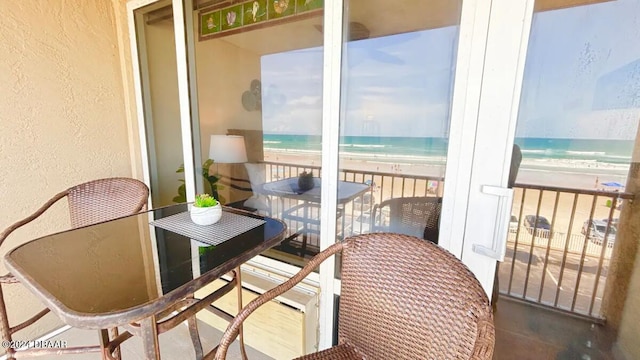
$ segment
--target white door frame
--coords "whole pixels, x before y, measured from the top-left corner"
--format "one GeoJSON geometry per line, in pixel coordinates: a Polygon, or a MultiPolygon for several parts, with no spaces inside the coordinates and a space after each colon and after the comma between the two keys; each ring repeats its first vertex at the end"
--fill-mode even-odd
{"type": "MultiPolygon", "coordinates": [[[[143,92],[143,86],[142,77],[148,77],[148,71],[140,68],[140,61],[146,59],[146,50],[144,42],[144,32],[139,34],[140,29],[136,25],[136,11],[143,7],[159,2],[161,0],[131,0],[126,3],[134,87],[134,92],[136,103],[136,112],[138,123],[138,134],[140,142],[140,149],[143,178],[145,183],[151,185],[151,172],[155,170],[155,158],[150,159],[149,146],[154,145],[153,139],[147,139],[146,132],[151,114],[150,106],[144,106],[151,100],[143,92]]],[[[186,39],[188,38],[183,21],[174,21],[174,35],[176,50],[176,62],[177,66],[179,105],[185,182],[186,186],[186,197],[188,201],[195,199],[196,180],[194,163],[193,140],[190,99],[186,39]]],[[[172,0],[172,9],[174,18],[183,19],[184,8],[181,0],[172,0]]],[[[150,202],[149,207],[153,207],[154,203],[150,202]]]]}
{"type": "MultiPolygon", "coordinates": [[[[187,36],[194,31],[191,27],[188,31],[185,28],[184,4],[182,0],[172,0],[173,15],[175,19],[179,19],[179,21],[174,21],[174,34],[176,50],[176,57],[178,81],[181,133],[184,163],[184,170],[186,189],[186,197],[187,201],[195,200],[196,184],[194,152],[194,137],[192,131],[191,103],[189,79],[189,69],[187,43],[188,40],[193,41],[193,36],[187,36]]],[[[188,24],[192,24],[192,5],[188,13],[189,17],[188,24]]],[[[199,146],[196,151],[200,152],[199,146]]]]}
{"type": "MultiPolygon", "coordinates": [[[[447,159],[447,165],[472,157],[471,168],[465,167],[464,178],[456,179],[457,191],[461,193],[469,192],[466,207],[454,207],[454,211],[466,213],[464,224],[458,221],[449,223],[449,234],[456,232],[456,236],[445,237],[449,247],[475,274],[491,299],[497,260],[502,261],[504,256],[511,208],[512,190],[507,189],[511,158],[517,120],[524,69],[535,0],[482,0],[483,3],[490,3],[490,13],[486,14],[482,7],[478,21],[489,24],[481,44],[485,47],[479,97],[471,101],[479,100],[472,116],[477,118],[474,135],[470,131],[460,138],[466,145],[461,144],[462,153],[460,157],[447,159]],[[459,232],[464,228],[463,237],[459,232]]],[[[446,198],[447,182],[443,206],[460,200],[457,196],[446,198]]]]}
{"type": "MultiPolygon", "coordinates": [[[[343,1],[326,1],[324,11],[324,25],[323,100],[322,131],[321,217],[320,232],[320,251],[324,250],[336,242],[336,223],[339,163],[339,146],[341,109],[340,105],[342,76],[343,28],[343,18],[344,8],[343,1]]],[[[331,257],[322,262],[319,268],[320,296],[319,301],[319,350],[325,349],[333,346],[335,277],[335,257],[331,257]]]]}
{"type": "MultiPolygon", "coordinates": [[[[136,24],[136,10],[157,2],[160,0],[132,0],[126,3],[129,41],[131,55],[132,69],[134,88],[134,95],[136,103],[136,113],[138,124],[138,136],[140,144],[140,151],[143,177],[143,181],[151,187],[151,172],[156,168],[153,164],[155,163],[155,157],[150,158],[148,150],[149,146],[154,146],[153,142],[149,142],[146,136],[147,120],[151,115],[151,110],[148,106],[146,113],[144,104],[149,102],[148,96],[142,92],[142,87],[143,79],[148,77],[148,72],[146,67],[140,68],[140,61],[143,60],[146,64],[146,51],[143,31],[140,35],[139,30],[136,24]],[[137,40],[142,38],[142,42],[137,40]]],[[[153,203],[151,195],[149,201],[149,208],[153,208],[153,203]]]]}

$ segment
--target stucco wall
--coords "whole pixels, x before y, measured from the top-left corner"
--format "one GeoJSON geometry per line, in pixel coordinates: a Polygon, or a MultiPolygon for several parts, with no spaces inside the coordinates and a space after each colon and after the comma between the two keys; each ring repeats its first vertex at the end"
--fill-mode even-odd
{"type": "MultiPolygon", "coordinates": [[[[31,213],[54,194],[74,184],[97,178],[115,176],[132,176],[132,167],[124,99],[120,57],[112,0],[75,1],[53,0],[1,0],[0,5],[0,47],[2,51],[0,58],[0,165],[3,174],[0,178],[0,229],[31,213]]],[[[7,250],[37,236],[69,227],[65,204],[55,207],[43,218],[14,233],[0,248],[0,256],[4,256],[7,250]]],[[[41,304],[19,285],[5,289],[11,320],[20,319],[41,309],[41,304]]],[[[21,337],[40,335],[60,324],[54,316],[48,316],[43,321],[21,333],[21,337]]]]}
{"type": "MultiPolygon", "coordinates": [[[[622,315],[620,326],[618,333],[617,345],[619,349],[624,355],[624,360],[636,359],[640,359],[640,342],[638,341],[640,334],[640,310],[637,299],[640,299],[640,261],[636,261],[632,274],[628,291],[628,295],[622,315]]],[[[636,257],[640,256],[640,249],[636,257]]]]}
{"type": "MultiPolygon", "coordinates": [[[[607,320],[607,325],[617,329],[618,337],[616,341],[614,352],[617,360],[640,359],[640,342],[638,342],[640,331],[640,309],[638,305],[640,297],[640,248],[638,240],[640,236],[640,209],[638,199],[631,203],[626,203],[620,215],[620,223],[626,226],[620,226],[615,245],[604,295],[603,303],[607,320]]],[[[635,194],[636,200],[640,195],[640,162],[638,162],[640,153],[640,144],[637,142],[635,147],[626,190],[635,194]]],[[[640,138],[640,128],[637,136],[640,138]]]]}

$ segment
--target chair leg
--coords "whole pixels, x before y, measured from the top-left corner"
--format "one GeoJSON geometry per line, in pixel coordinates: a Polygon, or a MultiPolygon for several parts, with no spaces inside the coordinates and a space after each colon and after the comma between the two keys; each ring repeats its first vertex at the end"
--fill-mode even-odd
{"type": "MultiPolygon", "coordinates": [[[[113,328],[109,329],[110,337],[111,340],[115,340],[118,337],[119,333],[117,326],[113,328]]],[[[121,360],[121,350],[120,346],[119,346],[114,349],[113,353],[113,358],[117,360],[121,360]]]]}
{"type": "Polygon", "coordinates": [[[156,315],[153,315],[140,321],[140,329],[143,346],[143,357],[148,360],[160,360],[157,323],[156,315]]]}
{"type": "Polygon", "coordinates": [[[102,360],[112,360],[113,358],[112,354],[110,353],[109,348],[110,339],[109,330],[105,329],[102,329],[98,331],[101,349],[102,360]]]}
{"type": "MultiPolygon", "coordinates": [[[[241,269],[239,265],[235,270],[237,285],[236,283],[237,295],[237,306],[238,314],[242,310],[243,306],[242,295],[242,290],[241,269]]],[[[238,331],[240,332],[238,336],[240,349],[243,360],[248,360],[244,343],[243,328],[244,327],[240,326],[238,331]]]]}
{"type": "Polygon", "coordinates": [[[111,353],[110,349],[110,345],[111,341],[116,339],[119,335],[119,332],[117,328],[113,328],[109,329],[103,329],[99,330],[99,335],[101,351],[103,360],[121,360],[121,351],[120,346],[116,347],[111,353]]]}
{"type": "MultiPolygon", "coordinates": [[[[0,285],[0,331],[3,342],[10,345],[12,341],[11,330],[9,323],[1,284],[0,285]]],[[[15,353],[15,349],[11,347],[7,347],[6,350],[7,359],[11,360],[15,359],[14,355],[15,353]]]]}
{"type": "Polygon", "coordinates": [[[305,257],[306,253],[308,239],[308,235],[305,228],[305,232],[302,237],[302,241],[300,253],[300,255],[303,259],[305,257]]]}
{"type": "Polygon", "coordinates": [[[200,360],[204,358],[203,349],[198,330],[197,323],[197,319],[195,315],[188,318],[187,321],[190,335],[196,356],[196,360],[200,360]]]}

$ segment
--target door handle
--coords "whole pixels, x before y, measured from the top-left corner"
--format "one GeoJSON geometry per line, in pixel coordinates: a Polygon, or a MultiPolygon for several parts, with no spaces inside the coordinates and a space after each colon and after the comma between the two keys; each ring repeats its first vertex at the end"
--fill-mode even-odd
{"type": "Polygon", "coordinates": [[[472,249],[474,252],[494,259],[498,261],[503,261],[506,251],[506,242],[508,234],[510,217],[511,215],[511,208],[513,200],[513,189],[486,185],[482,185],[481,192],[485,194],[499,197],[499,201],[492,239],[492,247],[490,248],[483,245],[473,244],[472,249]]]}

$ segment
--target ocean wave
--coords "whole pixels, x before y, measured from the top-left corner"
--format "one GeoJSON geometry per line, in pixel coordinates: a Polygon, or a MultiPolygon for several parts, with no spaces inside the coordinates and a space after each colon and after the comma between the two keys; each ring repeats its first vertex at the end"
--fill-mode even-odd
{"type": "Polygon", "coordinates": [[[390,162],[394,160],[401,159],[420,161],[431,161],[435,160],[439,161],[447,159],[446,157],[441,155],[435,155],[431,156],[419,155],[394,154],[382,153],[370,153],[348,152],[340,152],[339,155],[341,157],[348,157],[362,159],[384,159],[390,162]]]}
{"type": "Polygon", "coordinates": [[[318,155],[322,152],[319,150],[299,149],[276,148],[274,148],[264,147],[264,151],[269,151],[275,153],[283,153],[294,154],[298,153],[313,154],[318,154],[318,155]]]}
{"type": "Polygon", "coordinates": [[[631,156],[613,155],[607,155],[604,157],[614,159],[618,159],[631,160],[632,158],[631,156]]]}
{"type": "Polygon", "coordinates": [[[602,169],[618,170],[623,171],[628,171],[629,167],[629,164],[619,163],[605,162],[594,160],[557,159],[523,159],[521,166],[521,168],[529,167],[530,168],[547,168],[551,169],[558,168],[572,169],[576,170],[581,169],[585,170],[602,169]]]}
{"type": "Polygon", "coordinates": [[[521,153],[526,154],[544,154],[552,151],[550,150],[531,150],[523,149],[522,148],[521,153]]]}
{"type": "Polygon", "coordinates": [[[353,147],[362,148],[382,148],[386,147],[386,145],[370,144],[353,144],[353,147]]]}
{"type": "Polygon", "coordinates": [[[567,150],[566,153],[568,154],[584,156],[591,156],[598,155],[603,156],[601,155],[606,155],[606,152],[592,151],[573,151],[567,150]]]}
{"type": "Polygon", "coordinates": [[[281,141],[272,141],[264,140],[263,143],[266,144],[280,144],[283,142],[281,141]]]}

